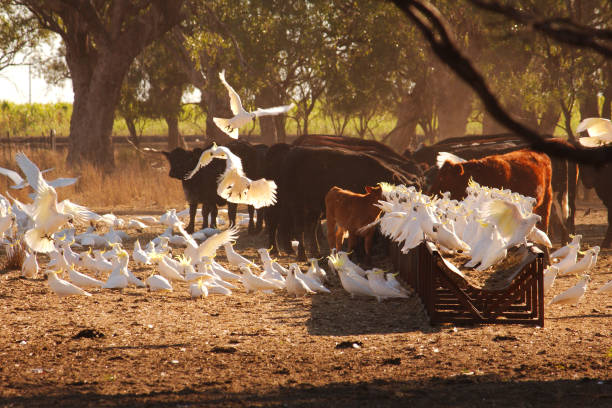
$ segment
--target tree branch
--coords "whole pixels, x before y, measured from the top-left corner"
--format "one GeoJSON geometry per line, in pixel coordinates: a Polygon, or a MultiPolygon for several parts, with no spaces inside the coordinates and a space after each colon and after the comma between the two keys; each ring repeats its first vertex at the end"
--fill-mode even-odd
{"type": "Polygon", "coordinates": [[[525,11],[516,9],[510,6],[500,4],[496,1],[484,0],[469,0],[469,2],[478,7],[504,16],[514,21],[525,25],[531,29],[542,33],[553,38],[558,41],[570,45],[589,48],[607,58],[612,58],[612,44],[598,42],[603,41],[612,40],[612,30],[595,28],[579,24],[567,18],[555,18],[541,19],[525,11]]]}
{"type": "Polygon", "coordinates": [[[437,56],[478,94],[488,112],[501,124],[530,143],[532,149],[546,153],[553,156],[563,157],[583,163],[600,164],[612,161],[612,145],[596,148],[585,148],[557,138],[546,138],[511,117],[501,105],[498,99],[491,91],[482,75],[472,64],[469,59],[460,52],[453,39],[453,35],[444,18],[434,6],[423,0],[392,0],[394,4],[412,20],[430,44],[433,51],[437,56]]]}

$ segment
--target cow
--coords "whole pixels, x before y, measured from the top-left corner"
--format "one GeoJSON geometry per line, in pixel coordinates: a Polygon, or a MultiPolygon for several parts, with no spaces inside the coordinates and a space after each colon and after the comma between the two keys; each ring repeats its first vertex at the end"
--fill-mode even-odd
{"type": "Polygon", "coordinates": [[[325,214],[325,195],[334,186],[355,191],[362,191],[365,186],[371,186],[381,182],[420,186],[420,179],[414,175],[398,171],[374,156],[339,148],[294,146],[286,153],[281,170],[278,201],[280,219],[279,238],[282,250],[287,248],[290,233],[299,240],[298,259],[306,260],[304,242],[308,242],[309,250],[319,256],[319,246],[316,238],[316,234],[321,216],[325,214]]]}
{"type": "MultiPolygon", "coordinates": [[[[268,148],[263,163],[263,177],[268,180],[272,180],[277,184],[277,204],[265,208],[265,216],[266,228],[268,236],[268,246],[273,254],[278,252],[277,233],[280,221],[280,206],[278,202],[283,200],[282,196],[284,191],[284,187],[281,182],[282,176],[282,167],[287,153],[291,150],[292,146],[286,143],[276,143],[268,148]]],[[[287,234],[290,234],[289,228],[287,228],[287,234]]],[[[288,250],[288,245],[284,249],[288,250]]]]}
{"type": "Polygon", "coordinates": [[[438,194],[448,191],[451,198],[459,200],[465,198],[468,184],[470,178],[482,185],[497,188],[506,188],[523,195],[535,198],[536,202],[533,212],[542,218],[537,227],[547,233],[552,200],[552,166],[550,158],[545,154],[524,149],[503,154],[487,156],[481,159],[476,159],[460,162],[445,161],[438,173],[437,177],[429,192],[433,194],[438,194]]]}
{"type": "MultiPolygon", "coordinates": [[[[199,204],[202,204],[203,228],[208,227],[208,217],[210,213],[212,228],[216,228],[217,205],[226,205],[226,200],[217,195],[217,180],[220,174],[225,170],[227,160],[215,159],[208,165],[202,168],[189,180],[183,179],[196,165],[203,151],[209,148],[213,144],[209,144],[203,148],[196,148],[192,150],[186,150],[182,148],[176,148],[169,152],[165,151],[160,152],[166,157],[170,165],[169,177],[181,180],[184,193],[189,205],[189,222],[186,228],[187,232],[192,233],[195,228],[195,217],[199,204]]],[[[226,146],[240,157],[243,163],[243,169],[248,176],[253,177],[250,173],[257,173],[260,166],[258,160],[258,153],[249,143],[238,141],[233,141],[226,146]]],[[[232,203],[228,203],[228,216],[231,226],[235,224],[236,219],[237,205],[232,203]]],[[[248,230],[250,234],[255,231],[254,216],[254,209],[251,205],[247,207],[250,217],[248,230]]]]}
{"type": "MultiPolygon", "coordinates": [[[[452,153],[464,159],[478,159],[495,154],[503,154],[526,148],[527,144],[523,139],[513,134],[499,134],[495,135],[470,135],[462,137],[445,139],[433,145],[423,147],[413,152],[403,152],[416,161],[424,161],[432,167],[424,176],[427,185],[431,186],[436,179],[438,170],[435,164],[438,153],[443,151],[452,153]]],[[[550,227],[555,226],[556,230],[562,241],[568,242],[569,234],[575,232],[575,203],[578,169],[577,165],[561,158],[551,157],[552,169],[552,184],[553,196],[550,219],[550,227]]]]}
{"type": "Polygon", "coordinates": [[[585,165],[580,165],[580,173],[581,179],[585,187],[590,188],[594,188],[597,194],[607,209],[607,218],[608,224],[605,236],[600,246],[603,248],[612,248],[612,189],[610,189],[612,177],[612,163],[608,163],[598,168],[593,166],[585,165]]]}
{"type": "Polygon", "coordinates": [[[293,146],[318,146],[335,147],[368,154],[378,158],[386,163],[390,166],[398,168],[401,172],[405,172],[421,176],[423,171],[422,167],[412,159],[404,157],[388,146],[383,143],[373,140],[368,140],[352,137],[325,135],[302,135],[293,142],[293,146]]]}
{"type": "MultiPolygon", "coordinates": [[[[381,211],[379,207],[375,206],[383,198],[381,185],[373,187],[367,186],[365,188],[366,194],[360,194],[334,186],[328,192],[325,197],[325,202],[327,226],[327,236],[329,247],[337,250],[341,250],[345,232],[349,233],[348,251],[354,250],[358,235],[357,230],[367,225],[376,220],[381,211]]],[[[369,264],[371,260],[371,252],[372,240],[375,230],[374,228],[370,228],[364,235],[364,246],[366,257],[366,262],[369,264]]]]}

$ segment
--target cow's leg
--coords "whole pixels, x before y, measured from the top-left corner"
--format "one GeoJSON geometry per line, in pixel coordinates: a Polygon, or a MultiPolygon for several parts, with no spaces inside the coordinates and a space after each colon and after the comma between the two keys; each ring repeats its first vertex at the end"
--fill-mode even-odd
{"type": "Polygon", "coordinates": [[[607,213],[608,225],[605,237],[601,245],[602,248],[612,248],[612,207],[611,203],[606,203],[607,213]]]}
{"type": "Polygon", "coordinates": [[[186,229],[186,232],[190,233],[190,234],[194,232],[195,224],[195,218],[199,202],[190,202],[189,205],[189,223],[186,229]]]}
{"type": "MultiPolygon", "coordinates": [[[[218,210],[217,205],[213,203],[209,211],[208,212],[210,215],[211,220],[210,223],[211,228],[217,228],[217,222],[218,210]]],[[[204,219],[203,224],[208,222],[208,214],[206,216],[202,215],[204,219]]],[[[204,209],[203,212],[204,214],[204,209]]]]}
{"type": "Polygon", "coordinates": [[[375,231],[376,230],[372,229],[365,235],[364,240],[364,249],[366,254],[366,258],[365,261],[367,265],[371,265],[371,255],[372,243],[375,231]]]}
{"type": "Polygon", "coordinates": [[[336,234],[336,226],[335,219],[331,213],[326,213],[327,231],[327,238],[328,244],[330,251],[334,248],[338,249],[338,242],[336,234]]]}
{"type": "Polygon", "coordinates": [[[228,202],[227,205],[228,213],[228,217],[230,226],[232,226],[236,225],[237,204],[228,202]]]}
{"type": "Polygon", "coordinates": [[[341,251],[343,248],[343,239],[345,231],[342,227],[336,225],[336,229],[334,234],[335,240],[335,246],[334,246],[337,251],[341,251]]]}
{"type": "Polygon", "coordinates": [[[263,229],[263,224],[267,210],[266,208],[259,208],[261,209],[257,209],[257,219],[255,227],[255,232],[258,233],[262,231],[263,229]]]}
{"type": "Polygon", "coordinates": [[[295,229],[295,235],[299,243],[298,248],[298,260],[303,261],[307,260],[305,245],[308,227],[309,226],[305,211],[300,214],[296,214],[293,225],[295,229]]]}
{"type": "Polygon", "coordinates": [[[247,209],[249,215],[248,234],[250,234],[254,233],[255,229],[255,225],[254,220],[255,210],[253,206],[251,205],[250,204],[247,208],[247,209]]]}

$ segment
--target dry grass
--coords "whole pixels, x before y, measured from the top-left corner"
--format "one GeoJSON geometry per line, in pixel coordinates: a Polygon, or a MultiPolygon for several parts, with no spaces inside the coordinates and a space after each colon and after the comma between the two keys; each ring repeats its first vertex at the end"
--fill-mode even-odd
{"type": "MultiPolygon", "coordinates": [[[[66,151],[61,150],[55,151],[28,148],[22,150],[40,169],[53,168],[46,176],[47,180],[59,177],[79,177],[79,181],[74,185],[57,189],[60,200],[67,198],[74,202],[95,209],[125,209],[129,208],[152,209],[181,208],[186,204],[180,181],[168,177],[168,166],[163,158],[157,161],[164,164],[161,168],[152,168],[150,158],[140,156],[137,152],[126,149],[118,149],[115,154],[116,168],[111,174],[103,174],[92,166],[86,165],[79,169],[70,168],[66,164],[66,151]]],[[[6,177],[0,177],[0,193],[7,191],[14,197],[29,203],[28,193],[31,189],[18,190],[10,189],[11,181],[6,177]]],[[[0,157],[0,167],[12,169],[21,174],[13,158],[18,150],[4,150],[0,157]]]]}
{"type": "Polygon", "coordinates": [[[26,256],[26,252],[24,243],[20,240],[10,244],[6,244],[4,248],[6,256],[4,261],[2,265],[2,270],[6,271],[13,270],[21,270],[24,261],[26,256]]]}

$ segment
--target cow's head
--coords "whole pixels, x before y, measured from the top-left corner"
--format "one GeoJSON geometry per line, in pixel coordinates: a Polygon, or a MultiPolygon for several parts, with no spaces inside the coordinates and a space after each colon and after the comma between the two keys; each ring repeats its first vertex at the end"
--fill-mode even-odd
{"type": "Polygon", "coordinates": [[[165,151],[161,152],[169,162],[170,166],[169,176],[178,179],[183,180],[184,176],[194,169],[203,151],[200,147],[193,150],[186,150],[179,147],[169,152],[165,151]]]}
{"type": "Polygon", "coordinates": [[[366,195],[376,201],[382,199],[382,186],[378,185],[373,187],[371,186],[365,186],[366,195]]]}
{"type": "Polygon", "coordinates": [[[453,163],[446,161],[439,170],[437,175],[430,189],[429,194],[440,194],[443,192],[450,191],[452,199],[461,199],[465,194],[465,190],[470,176],[466,173],[462,163],[453,163]]]}

